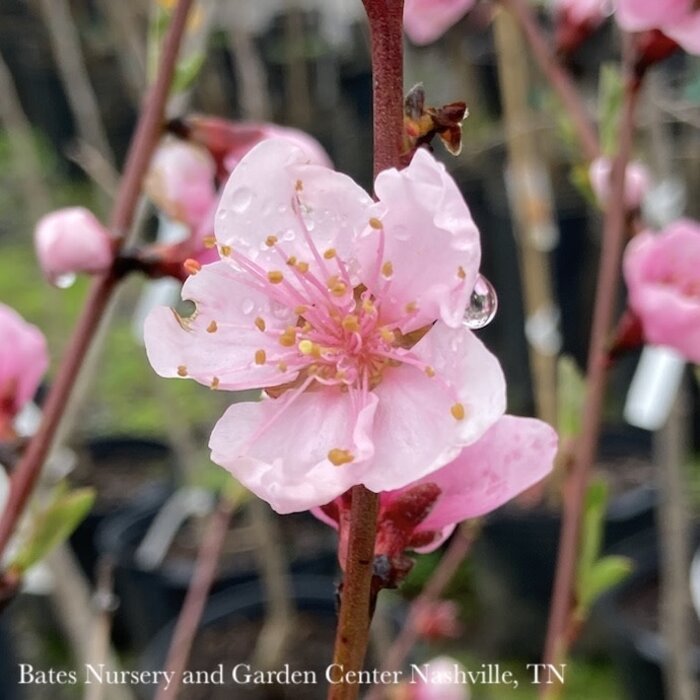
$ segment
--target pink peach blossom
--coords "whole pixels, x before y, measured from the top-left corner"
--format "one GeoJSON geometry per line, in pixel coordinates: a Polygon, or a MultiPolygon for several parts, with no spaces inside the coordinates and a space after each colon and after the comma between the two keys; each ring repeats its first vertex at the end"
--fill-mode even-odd
{"type": "Polygon", "coordinates": [[[653,344],[664,345],[675,349],[692,362],[700,364],[700,223],[686,218],[670,223],[661,233],[646,231],[634,237],[627,247],[624,260],[624,272],[629,294],[629,304],[641,321],[646,340],[653,344]]]}
{"type": "Polygon", "coordinates": [[[106,271],[113,262],[113,252],[110,234],[91,212],[81,207],[71,207],[58,210],[44,216],[37,224],[34,234],[35,251],[43,272],[51,282],[56,283],[64,276],[82,272],[97,273],[106,271]]]}
{"type": "Polygon", "coordinates": [[[475,6],[476,0],[406,0],[404,8],[404,28],[411,41],[419,46],[431,43],[439,38],[453,25],[475,6]]]}
{"type": "Polygon", "coordinates": [[[676,42],[689,53],[700,54],[700,9],[694,0],[617,0],[616,7],[616,18],[621,27],[627,31],[636,32],[658,29],[676,42]]]}
{"type": "Polygon", "coordinates": [[[480,258],[479,233],[457,186],[445,170],[426,150],[419,150],[405,171],[385,170],[375,179],[376,202],[347,176],[308,162],[308,155],[287,140],[270,139],[259,144],[241,161],[225,187],[214,225],[221,261],[203,267],[183,285],[183,298],[196,302],[196,315],[182,319],[169,308],[157,308],[146,321],[145,341],[150,363],[162,377],[190,377],[213,388],[235,390],[265,387],[263,401],[231,405],[211,435],[212,458],[281,514],[327,503],[357,483],[377,492],[394,490],[432,473],[457,457],[464,446],[474,443],[502,416],[505,406],[505,384],[499,362],[461,322],[477,277],[480,258]]]}
{"type": "Polygon", "coordinates": [[[466,679],[466,669],[456,660],[447,656],[441,656],[432,659],[426,663],[418,665],[426,680],[419,677],[417,684],[410,686],[413,690],[409,695],[410,700],[470,700],[471,694],[466,679]]]}
{"type": "Polygon", "coordinates": [[[216,165],[210,154],[202,148],[186,142],[171,138],[164,141],[157,149],[154,155],[145,181],[146,191],[155,204],[171,218],[194,228],[198,227],[217,202],[215,179],[216,165]]]}
{"type": "Polygon", "coordinates": [[[599,25],[609,13],[606,10],[607,0],[554,0],[553,5],[554,13],[560,17],[566,17],[567,21],[573,22],[579,24],[591,24],[595,26],[599,25]]]}
{"type": "MultiPolygon", "coordinates": [[[[638,161],[632,161],[627,164],[625,176],[625,189],[624,198],[626,206],[630,209],[639,208],[651,184],[650,174],[645,165],[638,161]]],[[[610,185],[610,177],[612,169],[612,163],[609,157],[600,156],[591,163],[589,170],[589,176],[592,188],[599,204],[604,207],[609,199],[610,185]]]]}
{"type": "Polygon", "coordinates": [[[11,427],[13,419],[25,404],[32,399],[47,368],[48,358],[45,338],[38,328],[26,322],[19,314],[9,307],[0,303],[0,439],[11,434],[11,427]]]}
{"type": "MultiPolygon", "coordinates": [[[[476,441],[462,448],[454,460],[441,468],[399,489],[381,494],[378,522],[378,543],[385,540],[383,529],[384,513],[388,514],[399,499],[403,500],[420,486],[431,484],[438,487],[430,510],[410,532],[401,533],[400,550],[404,545],[422,552],[433,551],[452,533],[456,525],[465,520],[481,516],[499,507],[542,479],[551,471],[558,446],[557,434],[549,425],[536,419],[503,415],[476,441]]],[[[312,513],[335,528],[338,524],[326,508],[315,508],[312,513]]],[[[395,556],[401,553],[393,543],[389,543],[386,554],[395,556]]]]}

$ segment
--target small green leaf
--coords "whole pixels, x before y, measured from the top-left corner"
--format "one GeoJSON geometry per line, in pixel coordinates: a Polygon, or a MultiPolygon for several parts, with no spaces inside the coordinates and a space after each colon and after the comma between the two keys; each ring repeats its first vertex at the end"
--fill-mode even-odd
{"type": "Polygon", "coordinates": [[[54,548],[66,540],[89,512],[94,502],[95,494],[94,489],[86,488],[68,491],[64,483],[54,490],[53,499],[43,511],[34,515],[28,533],[9,567],[21,573],[26,571],[42,559],[54,548]]]}
{"type": "Polygon", "coordinates": [[[580,431],[581,418],[585,389],[585,381],[573,358],[569,356],[563,356],[559,359],[557,368],[558,372],[558,431],[562,441],[577,436],[580,431]]]}
{"type": "Polygon", "coordinates": [[[626,557],[609,555],[597,560],[586,575],[584,585],[579,587],[578,596],[578,614],[585,619],[592,606],[600,596],[625,579],[633,570],[632,561],[626,557]]]}
{"type": "Polygon", "coordinates": [[[589,486],[585,497],[578,567],[580,574],[585,575],[592,569],[599,557],[603,540],[605,515],[608,497],[608,488],[605,482],[599,479],[592,482],[589,486]]]}
{"type": "Polygon", "coordinates": [[[201,51],[188,57],[177,65],[173,81],[171,90],[173,94],[177,94],[186,90],[193,84],[203,65],[205,60],[205,54],[201,51]]]}
{"type": "Polygon", "coordinates": [[[599,86],[598,103],[600,130],[600,138],[602,154],[610,156],[617,151],[618,123],[623,99],[624,85],[620,70],[616,65],[609,63],[602,65],[599,75],[599,86]]]}

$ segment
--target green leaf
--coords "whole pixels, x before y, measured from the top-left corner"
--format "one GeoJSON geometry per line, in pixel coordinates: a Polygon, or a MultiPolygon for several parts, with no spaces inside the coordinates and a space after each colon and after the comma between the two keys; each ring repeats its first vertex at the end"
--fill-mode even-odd
{"type": "Polygon", "coordinates": [[[591,607],[601,595],[624,580],[633,570],[632,561],[626,557],[609,555],[602,558],[595,562],[585,577],[584,585],[579,587],[578,598],[578,614],[585,619],[591,607]]]}
{"type": "Polygon", "coordinates": [[[582,409],[585,391],[585,381],[573,358],[569,356],[563,356],[559,359],[557,368],[558,374],[557,395],[558,405],[558,431],[562,441],[576,436],[580,433],[582,409]]]}
{"type": "Polygon", "coordinates": [[[584,575],[592,569],[599,557],[602,545],[604,529],[604,522],[608,496],[608,488],[605,482],[599,479],[591,482],[586,493],[582,526],[578,568],[580,574],[584,575]]]}
{"type": "Polygon", "coordinates": [[[65,541],[89,512],[94,502],[95,489],[85,488],[69,491],[63,482],[55,489],[52,500],[43,511],[33,516],[29,531],[9,567],[22,574],[46,556],[52,549],[65,541]]]}
{"type": "Polygon", "coordinates": [[[601,150],[603,154],[609,156],[617,151],[618,122],[624,94],[624,85],[620,69],[614,64],[608,63],[602,65],[599,76],[599,87],[598,102],[601,150]]]}
{"type": "Polygon", "coordinates": [[[188,57],[177,65],[173,81],[171,90],[173,94],[177,94],[186,90],[193,84],[203,65],[205,60],[205,56],[204,52],[198,52],[188,57]]]}

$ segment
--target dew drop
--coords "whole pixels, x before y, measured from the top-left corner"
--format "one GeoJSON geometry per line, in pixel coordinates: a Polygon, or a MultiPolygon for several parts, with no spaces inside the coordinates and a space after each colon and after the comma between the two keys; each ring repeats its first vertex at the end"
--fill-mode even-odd
{"type": "Polygon", "coordinates": [[[54,278],[53,282],[55,286],[62,289],[66,289],[72,287],[76,280],[76,274],[72,273],[65,273],[67,274],[60,275],[54,278]]]}
{"type": "Polygon", "coordinates": [[[255,304],[253,300],[249,298],[244,298],[241,303],[241,310],[245,315],[249,315],[255,309],[255,304]]]}
{"type": "Polygon", "coordinates": [[[409,231],[407,227],[402,225],[398,225],[393,228],[392,234],[393,232],[393,238],[400,241],[404,241],[408,240],[409,236],[409,231]]]}
{"type": "Polygon", "coordinates": [[[483,328],[492,321],[496,313],[498,305],[497,295],[492,285],[484,276],[478,275],[476,283],[472,292],[469,305],[464,312],[463,321],[463,325],[468,328],[474,330],[483,328]]]}
{"type": "Polygon", "coordinates": [[[296,235],[294,230],[292,229],[287,229],[282,235],[282,239],[285,241],[292,241],[295,239],[296,235]]]}
{"type": "Polygon", "coordinates": [[[253,192],[247,187],[240,187],[232,193],[228,203],[233,210],[239,213],[245,212],[251,204],[253,199],[253,192]]]}

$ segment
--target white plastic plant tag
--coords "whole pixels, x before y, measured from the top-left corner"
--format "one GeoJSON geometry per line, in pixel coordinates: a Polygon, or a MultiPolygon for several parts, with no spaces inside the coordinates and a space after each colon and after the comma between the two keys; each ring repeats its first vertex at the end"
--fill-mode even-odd
{"type": "Polygon", "coordinates": [[[631,425],[651,431],[659,430],[666,423],[681,382],[686,362],[684,358],[672,349],[661,346],[646,346],[643,350],[628,393],[624,413],[625,420],[631,425]]]}

